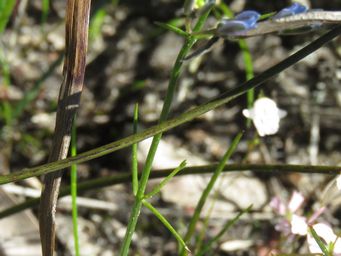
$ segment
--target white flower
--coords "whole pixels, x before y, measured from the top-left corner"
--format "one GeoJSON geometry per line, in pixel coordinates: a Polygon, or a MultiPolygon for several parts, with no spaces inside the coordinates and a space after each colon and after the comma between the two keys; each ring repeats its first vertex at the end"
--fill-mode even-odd
{"type": "Polygon", "coordinates": [[[270,98],[263,97],[256,100],[252,109],[244,109],[242,113],[246,117],[252,119],[253,122],[260,136],[270,135],[274,134],[278,131],[280,119],[286,116],[286,111],[282,110],[278,108],[276,103],[270,98]]]}
{"type": "MultiPolygon", "coordinates": [[[[334,243],[334,248],[333,255],[340,255],[341,251],[341,238],[338,238],[334,233],[332,229],[329,225],[322,223],[318,223],[314,225],[313,224],[313,228],[318,235],[320,237],[329,245],[330,243],[334,243]]],[[[307,235],[307,240],[310,252],[313,253],[322,253],[322,252],[315,240],[309,232],[307,235]]]]}
{"type": "Polygon", "coordinates": [[[294,191],[288,204],[288,209],[292,212],[296,212],[302,205],[304,201],[304,197],[303,196],[300,192],[296,191],[294,191]]]}
{"type": "Polygon", "coordinates": [[[293,214],[291,220],[291,233],[294,234],[303,236],[307,234],[308,227],[306,222],[307,222],[305,217],[300,216],[296,214],[293,214]]]}

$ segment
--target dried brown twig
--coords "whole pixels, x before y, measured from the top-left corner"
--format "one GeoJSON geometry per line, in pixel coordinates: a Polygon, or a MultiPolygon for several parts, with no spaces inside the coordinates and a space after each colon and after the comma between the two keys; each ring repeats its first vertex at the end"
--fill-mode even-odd
{"type": "MultiPolygon", "coordinates": [[[[55,129],[52,148],[50,153],[49,162],[56,161],[67,157],[70,142],[72,122],[79,106],[81,94],[83,87],[84,76],[86,63],[86,57],[88,34],[88,30],[90,6],[90,0],[68,0],[67,5],[66,21],[65,56],[63,71],[63,81],[61,85],[59,96],[55,129]]],[[[44,185],[41,197],[39,216],[40,233],[42,246],[42,252],[44,256],[49,256],[54,254],[55,240],[55,212],[62,173],[62,170],[54,173],[48,174],[44,177],[44,185]]]]}

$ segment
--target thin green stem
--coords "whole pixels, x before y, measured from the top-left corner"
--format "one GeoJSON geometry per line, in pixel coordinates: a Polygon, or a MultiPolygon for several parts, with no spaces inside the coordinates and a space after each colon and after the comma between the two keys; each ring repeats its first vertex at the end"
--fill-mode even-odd
{"type": "Polygon", "coordinates": [[[275,75],[281,72],[287,68],[293,65],[305,57],[318,49],[328,42],[335,38],[341,34],[341,26],[338,26],[333,29],[284,60],[268,69],[259,75],[237,87],[222,94],[217,98],[212,100],[205,104],[193,108],[182,114],[176,118],[163,122],[144,131],[127,137],[92,150],[79,154],[73,157],[32,168],[25,168],[20,171],[5,175],[0,175],[0,184],[3,184],[20,180],[53,172],[70,167],[73,164],[78,164],[103,156],[129,146],[135,143],[157,134],[164,132],[189,121],[209,111],[225,104],[231,101],[237,97],[247,92],[249,89],[257,87],[275,75]]]}
{"type": "MultiPolygon", "coordinates": [[[[131,161],[132,169],[132,183],[133,193],[135,197],[137,195],[138,187],[138,164],[137,153],[138,145],[139,144],[135,143],[132,146],[132,163],[131,161]]],[[[136,102],[134,109],[133,131],[134,135],[135,134],[137,133],[138,121],[138,105],[136,102]]]]}
{"type": "Polygon", "coordinates": [[[252,207],[252,205],[250,206],[239,213],[232,219],[226,222],[220,232],[206,243],[204,247],[200,251],[197,255],[198,256],[206,255],[204,254],[211,249],[212,245],[218,241],[228,230],[229,229],[239,220],[241,216],[250,211],[252,207]]]}
{"type": "Polygon", "coordinates": [[[173,32],[179,35],[180,36],[187,38],[190,34],[177,27],[167,23],[157,22],[155,22],[155,24],[162,28],[173,32]]]}
{"type": "MultiPolygon", "coordinates": [[[[8,89],[11,83],[10,76],[10,67],[5,55],[2,48],[1,50],[0,48],[0,62],[3,79],[3,84],[6,89],[8,89]]],[[[5,99],[1,102],[2,108],[2,114],[6,125],[9,127],[11,126],[13,118],[12,108],[10,102],[6,99],[5,99]]]]}
{"type": "Polygon", "coordinates": [[[184,161],[176,168],[166,177],[156,186],[155,187],[151,192],[145,195],[145,199],[146,199],[150,198],[159,193],[164,186],[179,172],[184,169],[186,165],[186,161],[184,161]]]}
{"type": "MultiPolygon", "coordinates": [[[[252,57],[249,48],[245,39],[240,39],[239,41],[238,39],[240,49],[242,50],[243,58],[245,67],[246,79],[247,80],[251,80],[254,76],[253,66],[252,57]]],[[[254,98],[255,98],[254,93],[254,88],[253,88],[247,91],[247,108],[251,108],[253,106],[254,98]]],[[[231,18],[234,16],[233,12],[230,10],[229,6],[224,3],[221,3],[219,7],[223,12],[225,15],[231,18]]],[[[247,127],[249,127],[251,123],[251,119],[247,119],[247,127]]]]}
{"type": "Polygon", "coordinates": [[[309,229],[310,234],[311,234],[318,245],[323,253],[324,256],[332,256],[332,252],[329,252],[327,248],[327,246],[323,240],[322,242],[322,240],[316,232],[312,226],[310,226],[309,229]]]}
{"type": "Polygon", "coordinates": [[[147,207],[162,223],[173,235],[181,245],[183,247],[188,251],[190,251],[181,237],[178,233],[167,220],[166,218],[162,216],[162,214],[147,201],[145,200],[143,200],[143,205],[147,207]]]}
{"type": "MultiPolygon", "coordinates": [[[[254,72],[253,68],[252,57],[249,48],[245,39],[240,39],[239,41],[239,45],[242,51],[243,55],[244,64],[245,66],[246,80],[249,80],[253,78],[254,76],[254,72]]],[[[247,93],[247,107],[250,108],[253,106],[254,98],[254,89],[250,89],[247,93]]]]}
{"type": "Polygon", "coordinates": [[[0,34],[4,31],[12,13],[16,3],[16,0],[5,0],[7,1],[2,0],[0,6],[0,34]]]}
{"type": "MultiPolygon", "coordinates": [[[[340,166],[321,166],[299,165],[270,165],[240,164],[233,164],[224,166],[224,172],[247,171],[259,172],[267,174],[282,174],[295,173],[310,174],[317,173],[327,175],[338,175],[340,172],[340,166]]],[[[109,186],[130,182],[132,178],[130,173],[126,173],[122,174],[117,174],[86,181],[78,184],[78,192],[86,191],[94,189],[100,189],[109,186]]],[[[34,198],[0,212],[0,219],[1,219],[24,210],[35,206],[39,204],[39,198],[34,198]]],[[[216,163],[211,165],[191,167],[184,168],[177,176],[197,174],[202,175],[208,173],[212,173],[217,167],[216,163]]],[[[149,177],[153,179],[167,177],[174,169],[167,169],[165,170],[154,170],[149,177]]],[[[59,196],[62,197],[70,194],[70,187],[68,186],[61,189],[59,196]]]]}
{"type": "MultiPolygon", "coordinates": [[[[192,217],[185,236],[184,239],[185,243],[189,242],[193,234],[194,234],[196,225],[200,217],[201,212],[206,201],[209,195],[212,190],[215,183],[222,172],[228,160],[231,156],[235,150],[241,138],[243,133],[239,133],[232,142],[229,148],[224,155],[219,163],[210,180],[203,192],[198,202],[193,215],[192,217]]],[[[185,251],[183,250],[181,255],[185,255],[185,251]]]]}
{"type": "MultiPolygon", "coordinates": [[[[253,68],[252,57],[249,48],[245,39],[240,39],[239,41],[239,45],[241,49],[243,54],[243,58],[245,67],[246,76],[246,80],[249,80],[253,78],[254,77],[254,73],[253,68]]],[[[255,91],[253,87],[252,89],[248,90],[247,93],[247,108],[250,109],[253,107],[255,95],[255,91]]],[[[246,119],[246,126],[249,127],[251,126],[251,119],[246,119]]]]}
{"type": "MultiPolygon", "coordinates": [[[[78,256],[80,255],[79,241],[78,230],[78,219],[77,198],[77,165],[75,164],[71,166],[71,185],[72,207],[72,214],[73,232],[75,251],[75,255],[78,256]]],[[[71,145],[71,156],[76,156],[77,154],[77,140],[76,135],[77,133],[76,124],[74,120],[72,128],[71,145]]]]}
{"type": "Polygon", "coordinates": [[[41,21],[42,29],[46,23],[49,11],[50,4],[50,0],[42,0],[42,12],[41,21]]]}
{"type": "MultiPolygon", "coordinates": [[[[153,138],[146,160],[142,173],[141,180],[140,178],[139,186],[128,224],[126,232],[120,252],[120,255],[124,256],[128,255],[128,253],[133,233],[135,229],[142,205],[142,201],[144,198],[145,189],[147,185],[153,162],[157,148],[162,136],[162,133],[157,133],[153,138]]],[[[176,89],[176,87],[183,63],[183,59],[187,56],[190,50],[196,41],[197,39],[188,36],[184,45],[180,51],[173,67],[170,78],[167,91],[166,96],[160,116],[159,123],[165,122],[168,117],[173,99],[176,89]]],[[[207,13],[200,17],[193,31],[199,31],[203,26],[207,18],[209,11],[207,13]]]]}

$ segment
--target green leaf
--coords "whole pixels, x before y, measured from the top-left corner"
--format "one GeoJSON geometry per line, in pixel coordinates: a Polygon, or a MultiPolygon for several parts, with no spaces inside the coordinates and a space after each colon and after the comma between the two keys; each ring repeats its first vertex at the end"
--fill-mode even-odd
{"type": "Polygon", "coordinates": [[[178,233],[167,220],[166,218],[162,216],[162,214],[147,201],[145,200],[143,200],[143,205],[149,209],[163,224],[173,235],[176,239],[181,245],[184,248],[189,252],[190,252],[189,248],[187,246],[184,241],[178,233]]]}
{"type": "Polygon", "coordinates": [[[183,37],[188,38],[186,37],[190,36],[190,34],[186,32],[179,28],[167,23],[157,22],[154,23],[160,27],[173,32],[183,37]]]}
{"type": "Polygon", "coordinates": [[[0,34],[3,33],[4,30],[9,20],[15,6],[16,2],[16,0],[1,0],[0,11],[0,34]]]}
{"type": "MultiPolygon", "coordinates": [[[[78,256],[80,255],[79,241],[78,230],[78,219],[77,198],[77,165],[75,164],[71,166],[71,185],[72,207],[72,214],[73,232],[75,251],[75,255],[78,256]]],[[[71,152],[71,156],[76,156],[77,154],[77,141],[76,137],[77,133],[75,118],[73,122],[72,129],[71,142],[71,146],[70,150],[71,152]]]]}
{"type": "MultiPolygon", "coordinates": [[[[138,163],[137,154],[138,144],[136,143],[135,142],[132,146],[132,183],[133,193],[135,197],[137,195],[138,187],[138,163]]],[[[135,134],[137,133],[138,121],[138,105],[136,102],[134,109],[134,114],[133,129],[133,133],[135,134]]]]}
{"type": "Polygon", "coordinates": [[[42,15],[41,19],[42,27],[46,22],[49,11],[50,1],[48,0],[42,0],[42,15]]]}
{"type": "Polygon", "coordinates": [[[311,225],[309,228],[309,231],[320,248],[323,253],[324,256],[332,256],[332,255],[328,250],[327,246],[323,240],[322,242],[322,240],[313,228],[311,225]]]}
{"type": "MultiPolygon", "coordinates": [[[[241,131],[234,139],[226,152],[219,163],[215,171],[205,189],[202,194],[196,207],[188,228],[187,232],[184,238],[185,242],[191,241],[190,240],[195,231],[195,228],[198,221],[200,217],[201,212],[206,201],[209,195],[213,188],[215,183],[222,172],[226,163],[231,156],[235,150],[241,138],[243,133],[241,131]]],[[[183,251],[182,256],[184,253],[183,251]]]]}
{"type": "Polygon", "coordinates": [[[186,163],[185,159],[183,162],[181,162],[179,166],[175,169],[165,178],[148,194],[146,195],[145,196],[146,199],[150,198],[160,192],[160,191],[171,179],[172,178],[180,171],[185,168],[186,164],[186,163]]]}
{"type": "Polygon", "coordinates": [[[89,35],[90,41],[94,40],[95,38],[101,34],[101,28],[104,22],[104,21],[106,14],[107,14],[105,9],[103,8],[101,8],[96,11],[91,20],[91,22],[89,28],[89,35]]]}
{"type": "Polygon", "coordinates": [[[239,213],[232,219],[226,222],[220,232],[214,237],[208,241],[205,245],[203,249],[201,249],[197,256],[205,255],[206,252],[211,249],[212,245],[215,243],[239,220],[241,216],[248,212],[252,209],[252,205],[251,205],[239,213]]]}

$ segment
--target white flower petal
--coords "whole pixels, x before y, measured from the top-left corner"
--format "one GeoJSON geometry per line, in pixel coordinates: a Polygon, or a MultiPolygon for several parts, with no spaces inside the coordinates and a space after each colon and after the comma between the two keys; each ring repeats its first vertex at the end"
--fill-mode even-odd
{"type": "Polygon", "coordinates": [[[252,109],[248,110],[249,109],[244,109],[242,112],[243,115],[247,118],[248,118],[252,119],[252,109]]]}
{"type": "Polygon", "coordinates": [[[301,206],[304,201],[304,198],[302,194],[296,191],[294,191],[288,205],[288,209],[292,212],[296,212],[300,206],[301,206]]]}
{"type": "Polygon", "coordinates": [[[292,215],[291,224],[291,232],[294,234],[298,235],[302,235],[303,236],[307,234],[307,231],[308,227],[306,222],[306,218],[303,217],[295,214],[292,215]]]}
{"type": "Polygon", "coordinates": [[[279,110],[279,115],[280,119],[281,119],[287,116],[287,111],[281,109],[277,109],[279,110]]]}
{"type": "Polygon", "coordinates": [[[243,115],[247,117],[252,119],[255,126],[260,136],[270,135],[274,134],[278,131],[280,119],[286,115],[285,111],[279,109],[274,101],[269,98],[264,97],[256,100],[252,109],[247,110],[243,110],[243,115]]]}

